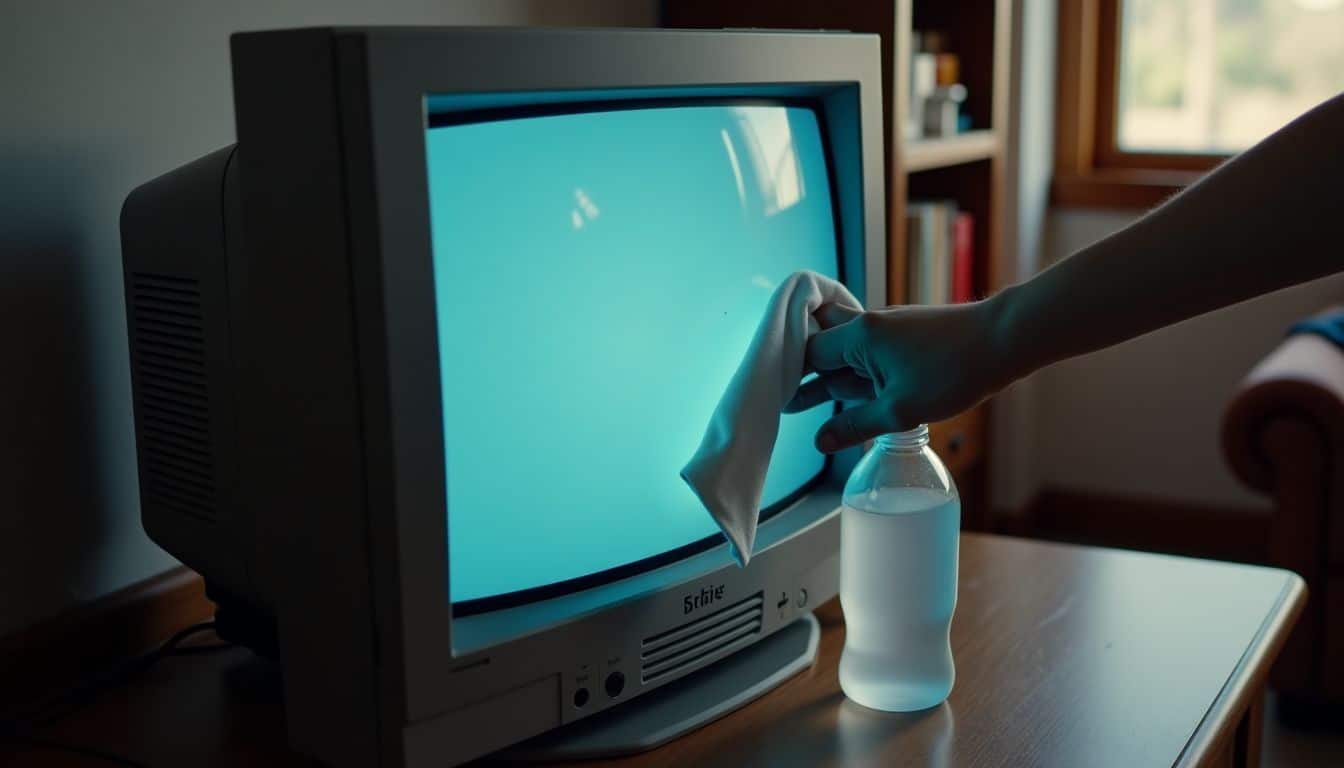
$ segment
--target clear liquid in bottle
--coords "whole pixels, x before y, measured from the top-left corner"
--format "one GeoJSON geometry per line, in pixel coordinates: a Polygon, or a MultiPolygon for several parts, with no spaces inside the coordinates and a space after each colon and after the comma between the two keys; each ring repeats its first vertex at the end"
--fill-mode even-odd
{"type": "Polygon", "coordinates": [[[960,508],[959,496],[945,468],[927,445],[927,427],[882,437],[856,467],[844,491],[841,526],[841,599],[846,621],[846,639],[839,670],[841,688],[850,699],[870,708],[888,711],[915,711],[935,706],[948,697],[956,677],[948,633],[956,603],[960,508]]]}

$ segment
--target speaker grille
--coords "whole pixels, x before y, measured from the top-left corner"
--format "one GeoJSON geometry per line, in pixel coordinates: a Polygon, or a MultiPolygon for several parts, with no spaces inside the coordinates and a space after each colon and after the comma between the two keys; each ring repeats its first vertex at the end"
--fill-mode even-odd
{"type": "Polygon", "coordinates": [[[133,342],[132,368],[136,384],[139,443],[142,465],[142,496],[147,503],[206,521],[216,520],[215,484],[211,451],[204,327],[199,283],[191,278],[139,272],[132,274],[131,314],[133,342]]]}
{"type": "Polygon", "coordinates": [[[646,683],[665,678],[723,656],[749,644],[760,635],[763,621],[763,593],[758,593],[714,613],[645,639],[641,647],[641,680],[646,683]]]}

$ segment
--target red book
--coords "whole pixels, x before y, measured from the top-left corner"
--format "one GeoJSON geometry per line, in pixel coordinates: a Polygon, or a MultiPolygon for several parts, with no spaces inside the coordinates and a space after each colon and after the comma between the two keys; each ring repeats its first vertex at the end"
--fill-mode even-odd
{"type": "Polygon", "coordinates": [[[956,215],[952,229],[953,246],[952,275],[952,292],[951,299],[953,303],[968,302],[974,300],[973,275],[973,234],[974,230],[973,217],[970,213],[962,211],[956,215]]]}

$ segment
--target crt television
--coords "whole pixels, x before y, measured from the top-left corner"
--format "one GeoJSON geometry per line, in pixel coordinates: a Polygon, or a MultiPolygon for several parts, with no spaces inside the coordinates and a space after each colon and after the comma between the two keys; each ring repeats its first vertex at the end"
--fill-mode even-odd
{"type": "Polygon", "coordinates": [[[679,478],[776,285],[796,269],[835,276],[870,305],[885,301],[881,101],[877,37],[834,32],[357,28],[244,32],[231,38],[237,143],[143,184],[126,198],[121,225],[143,526],[153,539],[204,576],[222,634],[279,660],[291,745],[333,765],[445,766],[510,747],[516,757],[596,757],[649,748],[728,711],[811,662],[818,637],[810,609],[838,592],[838,490],[853,455],[827,458],[813,450],[811,435],[836,405],[783,417],[751,565],[739,569],[712,520],[679,478]]]}

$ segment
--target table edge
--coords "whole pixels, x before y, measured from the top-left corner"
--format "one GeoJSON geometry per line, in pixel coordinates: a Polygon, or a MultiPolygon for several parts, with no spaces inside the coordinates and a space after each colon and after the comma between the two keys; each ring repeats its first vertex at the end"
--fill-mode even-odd
{"type": "Polygon", "coordinates": [[[1283,569],[1269,569],[1284,575],[1284,583],[1272,609],[1265,618],[1173,765],[1179,766],[1202,765],[1213,756],[1213,751],[1239,724],[1230,715],[1248,707],[1251,697],[1261,691],[1271,665],[1263,663],[1266,658],[1275,659],[1305,605],[1307,590],[1304,580],[1296,573],[1283,569]]]}

